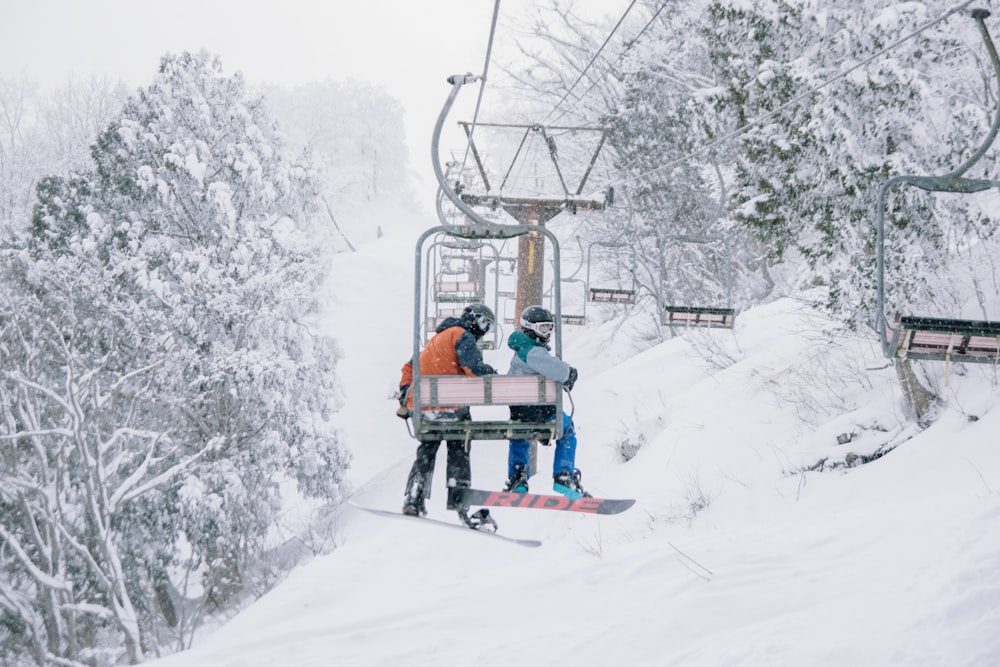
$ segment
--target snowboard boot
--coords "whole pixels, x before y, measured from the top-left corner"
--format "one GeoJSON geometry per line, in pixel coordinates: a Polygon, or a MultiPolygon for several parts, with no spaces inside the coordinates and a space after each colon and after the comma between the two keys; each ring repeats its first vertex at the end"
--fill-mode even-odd
{"type": "Polygon", "coordinates": [[[449,479],[448,495],[447,500],[447,510],[452,511],[467,512],[470,506],[462,500],[457,494],[456,489],[461,488],[469,488],[472,482],[466,481],[456,482],[455,480],[449,479]]]}
{"type": "Polygon", "coordinates": [[[425,481],[422,475],[411,473],[408,483],[403,506],[402,513],[406,515],[419,517],[426,516],[427,512],[425,507],[424,486],[425,481]]]}
{"type": "Polygon", "coordinates": [[[582,475],[578,468],[571,471],[562,471],[554,476],[553,489],[556,492],[572,500],[578,500],[583,497],[594,497],[583,488],[581,482],[582,475]]]}
{"type": "Polygon", "coordinates": [[[504,492],[510,492],[527,493],[529,489],[527,471],[527,466],[522,463],[517,463],[513,465],[513,473],[508,479],[504,487],[504,492]]]}
{"type": "Polygon", "coordinates": [[[427,515],[423,497],[407,497],[402,508],[402,513],[406,515],[422,517],[427,515]]]}

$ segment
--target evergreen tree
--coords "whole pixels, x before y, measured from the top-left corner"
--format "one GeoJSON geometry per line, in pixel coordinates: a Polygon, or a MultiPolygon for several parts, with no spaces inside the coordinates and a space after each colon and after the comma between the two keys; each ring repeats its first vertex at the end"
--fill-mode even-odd
{"type": "MultiPolygon", "coordinates": [[[[725,0],[710,5],[711,22],[704,34],[720,80],[728,82],[718,110],[737,113],[742,127],[732,195],[737,219],[763,241],[774,261],[782,260],[791,249],[806,260],[800,283],[825,285],[825,305],[849,323],[873,322],[874,280],[874,208],[880,186],[893,175],[944,173],[949,153],[968,153],[970,126],[954,126],[941,103],[954,104],[964,77],[943,74],[975,69],[955,35],[970,35],[971,22],[917,31],[929,18],[924,5],[886,8],[849,3],[779,2],[742,3],[725,0]],[[936,129],[945,118],[950,131],[944,137],[936,129]],[[873,56],[878,56],[845,76],[841,73],[873,56]]],[[[934,297],[928,277],[950,261],[942,240],[951,224],[965,225],[968,217],[956,203],[911,190],[894,193],[888,210],[887,267],[890,276],[889,303],[925,304],[934,297]]],[[[980,118],[979,128],[987,127],[983,106],[972,104],[966,111],[980,118]]]]}
{"type": "MultiPolygon", "coordinates": [[[[770,281],[769,265],[784,264],[793,290],[822,285],[820,302],[851,324],[874,321],[874,206],[880,186],[893,175],[944,173],[967,157],[989,125],[992,100],[980,84],[992,76],[971,21],[962,16],[918,32],[930,20],[925,5],[858,5],[852,2],[714,0],[702,10],[670,13],[634,46],[624,71],[622,100],[609,116],[617,158],[632,188],[641,236],[668,223],[675,231],[729,236],[744,276],[757,264],[770,281]],[[735,226],[713,216],[710,192],[718,192],[735,226]]],[[[995,227],[972,202],[900,188],[890,194],[887,216],[887,294],[891,309],[947,298],[939,277],[952,269],[949,239],[989,239],[995,227]]],[[[699,275],[717,275],[703,260],[689,261],[699,275]]],[[[675,276],[669,270],[667,290],[688,291],[675,276]]]]}
{"type": "Polygon", "coordinates": [[[620,71],[621,101],[603,120],[612,129],[611,142],[623,185],[617,189],[628,194],[628,205],[632,212],[632,226],[620,235],[630,237],[633,246],[639,248],[645,266],[656,267],[650,278],[653,289],[664,301],[680,305],[725,305],[732,262],[746,274],[757,264],[760,254],[751,238],[731,222],[728,212],[734,145],[721,140],[738,126],[731,114],[719,113],[720,84],[698,36],[706,18],[700,8],[688,7],[666,13],[648,26],[641,41],[634,44],[620,71]]]}

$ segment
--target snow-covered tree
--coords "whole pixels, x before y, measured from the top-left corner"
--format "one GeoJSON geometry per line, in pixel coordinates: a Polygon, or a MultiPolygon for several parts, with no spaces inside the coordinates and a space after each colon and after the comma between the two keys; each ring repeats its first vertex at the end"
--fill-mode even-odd
{"type": "MultiPolygon", "coordinates": [[[[786,289],[823,286],[825,304],[850,324],[873,321],[874,283],[874,205],[880,185],[896,174],[942,174],[966,158],[986,132],[995,103],[991,89],[991,69],[972,21],[961,15],[933,25],[925,5],[913,4],[766,0],[754,3],[716,0],[703,7],[664,13],[631,49],[621,75],[623,95],[605,119],[616,130],[612,136],[616,157],[632,190],[633,207],[642,217],[637,231],[660,228],[664,218],[676,233],[726,235],[746,255],[736,264],[746,269],[785,263],[786,289]],[[734,225],[712,215],[712,193],[718,193],[734,225]]],[[[973,243],[992,235],[994,227],[970,200],[942,197],[901,189],[891,193],[887,218],[889,300],[893,307],[948,297],[934,274],[952,271],[952,251],[970,238],[973,243]]],[[[719,275],[703,256],[691,263],[697,275],[719,275]]],[[[691,290],[676,282],[669,274],[668,289],[691,290]]],[[[996,168],[988,155],[983,166],[996,168]]]]}
{"type": "Polygon", "coordinates": [[[0,414],[5,442],[16,444],[0,468],[5,536],[0,564],[10,575],[0,593],[9,644],[42,665],[59,661],[137,662],[190,631],[190,607],[218,608],[268,585],[256,564],[264,552],[280,506],[282,481],[294,480],[303,496],[333,499],[348,460],[329,421],[338,393],[333,372],[338,351],[313,325],[329,239],[315,219],[316,188],[312,166],[284,159],[273,122],[239,76],[226,76],[217,57],[186,53],[164,58],[154,84],[136,93],[94,145],[92,169],[42,181],[29,239],[8,249],[4,282],[12,286],[0,306],[0,414]]]}
{"type": "MultiPolygon", "coordinates": [[[[727,91],[719,99],[718,111],[738,114],[741,132],[731,203],[738,220],[762,240],[776,262],[792,249],[807,260],[801,282],[825,285],[827,306],[851,323],[872,322],[874,295],[874,207],[880,185],[894,175],[945,173],[958,155],[967,155],[989,126],[989,102],[980,91],[970,91],[964,71],[980,84],[973,55],[981,49],[974,41],[975,24],[962,15],[932,27],[926,5],[918,4],[827,2],[814,1],[741,3],[724,0],[710,5],[711,24],[705,30],[715,68],[727,91]],[[964,114],[975,122],[954,123],[964,114]]],[[[950,261],[942,240],[952,225],[963,227],[972,222],[961,204],[914,191],[894,193],[888,213],[892,302],[924,303],[934,297],[927,278],[950,261]],[[905,294],[894,287],[905,285],[905,294]]]]}
{"type": "Polygon", "coordinates": [[[35,82],[25,77],[0,80],[0,229],[21,228],[29,217],[36,187],[41,178],[50,173],[64,173],[81,166],[89,160],[89,148],[95,137],[119,109],[126,96],[124,86],[106,79],[69,80],[51,92],[43,93],[35,82]]]}

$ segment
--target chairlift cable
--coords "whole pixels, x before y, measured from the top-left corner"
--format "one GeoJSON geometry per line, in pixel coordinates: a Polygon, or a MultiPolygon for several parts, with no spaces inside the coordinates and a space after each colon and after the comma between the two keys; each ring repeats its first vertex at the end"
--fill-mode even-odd
{"type": "Polygon", "coordinates": [[[761,125],[779,113],[786,110],[812,94],[847,76],[908,41],[954,14],[962,10],[977,0],[968,0],[922,26],[840,74],[806,91],[784,104],[743,125],[729,133],[694,150],[683,156],[644,173],[609,183],[608,188],[640,181],[644,178],[684,163],[697,156],[744,134],[751,128],[761,125]]]}
{"type": "Polygon", "coordinates": [[[607,75],[611,73],[622,59],[632,48],[653,23],[671,0],[665,0],[645,25],[628,44],[602,75],[594,80],[590,86],[583,94],[579,96],[560,114],[554,119],[554,123],[562,118],[578,104],[589,95],[589,94],[607,75]]]}
{"type": "Polygon", "coordinates": [[[468,157],[472,147],[473,137],[484,93],[496,29],[500,5],[500,0],[495,0],[494,9],[491,22],[491,26],[478,96],[471,125],[469,131],[468,141],[461,165],[460,175],[464,173],[468,157]]]}
{"type": "Polygon", "coordinates": [[[580,82],[586,74],[588,70],[592,67],[602,52],[635,5],[638,0],[633,0],[630,4],[609,34],[601,46],[588,63],[574,82],[559,101],[541,122],[540,125],[544,125],[549,118],[555,113],[563,102],[568,98],[572,91],[580,82]]]}
{"type": "MultiPolygon", "coordinates": [[[[516,162],[518,171],[514,174],[512,184],[518,184],[522,183],[522,178],[526,160],[517,161],[517,155],[515,155],[514,160],[511,164],[506,176],[500,187],[499,192],[502,196],[503,190],[507,183],[516,162]]],[[[520,147],[518,153],[523,149],[525,154],[530,153],[535,142],[535,132],[529,130],[526,136],[527,142],[526,148],[520,147]]],[[[513,187],[514,192],[517,193],[517,188],[513,187]]]]}

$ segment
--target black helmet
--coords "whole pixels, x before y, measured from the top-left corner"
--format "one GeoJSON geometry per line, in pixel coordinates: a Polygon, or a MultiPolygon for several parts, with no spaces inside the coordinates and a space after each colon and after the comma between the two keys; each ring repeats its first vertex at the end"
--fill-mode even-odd
{"type": "Polygon", "coordinates": [[[466,306],[462,314],[461,319],[471,324],[471,331],[478,339],[490,331],[496,320],[493,311],[486,304],[477,303],[466,306]]]}
{"type": "Polygon", "coordinates": [[[540,306],[534,305],[527,308],[522,312],[520,324],[522,331],[531,337],[543,343],[547,343],[551,335],[555,328],[555,319],[551,312],[540,306]]]}

